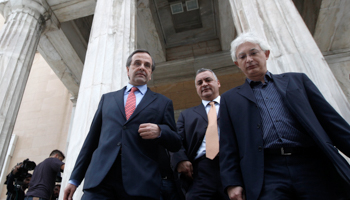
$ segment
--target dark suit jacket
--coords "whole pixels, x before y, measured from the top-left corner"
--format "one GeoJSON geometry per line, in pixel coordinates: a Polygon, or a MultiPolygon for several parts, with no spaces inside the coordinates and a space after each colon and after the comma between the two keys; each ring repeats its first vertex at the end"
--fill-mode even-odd
{"type": "Polygon", "coordinates": [[[172,154],[171,163],[174,168],[174,171],[178,171],[176,169],[179,162],[189,160],[187,161],[193,162],[197,152],[203,141],[208,123],[207,113],[206,113],[204,105],[201,103],[200,105],[187,109],[181,113],[176,124],[178,133],[183,139],[183,145],[178,152],[172,154]]]}
{"type": "MultiPolygon", "coordinates": [[[[220,111],[221,119],[220,128],[221,132],[220,139],[220,160],[221,176],[224,188],[239,185],[244,187],[246,191],[247,199],[252,200],[257,199],[261,190],[263,182],[264,166],[264,159],[263,142],[261,125],[262,121],[260,115],[253,92],[247,81],[243,85],[232,89],[223,94],[221,98],[220,111]]],[[[272,76],[278,91],[281,95],[288,109],[300,123],[322,151],[329,158],[343,178],[350,184],[350,169],[349,165],[343,157],[338,153],[338,149],[350,157],[350,126],[333,108],[325,99],[310,79],[305,74],[297,73],[287,73],[272,76]]]]}
{"type": "MultiPolygon", "coordinates": [[[[185,161],[187,160],[193,163],[198,150],[201,145],[204,138],[208,123],[207,113],[203,104],[201,103],[200,105],[187,109],[181,113],[178,119],[177,124],[177,128],[178,134],[182,135],[183,141],[183,145],[178,152],[172,154],[171,159],[171,163],[174,171],[177,173],[177,166],[181,161],[185,161]]],[[[188,183],[181,182],[186,189],[188,183]]],[[[218,121],[219,123],[219,116],[218,121]]]]}
{"type": "Polygon", "coordinates": [[[118,91],[105,94],[102,97],[87,136],[77,160],[70,179],[80,181],[85,177],[84,189],[94,188],[99,185],[106,175],[115,161],[119,153],[121,153],[122,173],[124,187],[127,193],[132,196],[144,196],[159,199],[160,197],[161,177],[158,166],[157,160],[158,152],[158,145],[162,145],[170,151],[177,151],[181,145],[181,141],[180,136],[176,133],[174,115],[172,101],[161,94],[155,93],[148,89],[143,98],[127,122],[126,119],[124,105],[124,88],[118,91]],[[139,125],[143,123],[155,123],[161,128],[161,135],[158,139],[146,140],[141,138],[138,133],[139,125]]]}

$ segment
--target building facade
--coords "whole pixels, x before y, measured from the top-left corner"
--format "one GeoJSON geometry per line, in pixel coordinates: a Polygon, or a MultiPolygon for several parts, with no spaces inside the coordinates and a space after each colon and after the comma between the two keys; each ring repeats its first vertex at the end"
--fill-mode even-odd
{"type": "MultiPolygon", "coordinates": [[[[158,65],[148,86],[154,91],[162,93],[174,101],[175,116],[184,109],[197,105],[200,101],[196,93],[193,80],[197,69],[204,67],[215,71],[222,85],[221,92],[242,84],[245,78],[243,73],[233,63],[229,53],[230,43],[236,36],[244,32],[252,31],[267,41],[271,47],[271,53],[267,69],[273,73],[294,72],[304,72],[313,80],[325,97],[346,120],[350,123],[350,26],[348,22],[350,18],[350,2],[346,0],[229,0],[225,1],[215,0],[98,0],[0,0],[0,11],[5,20],[0,35],[0,169],[3,175],[9,173],[13,166],[27,157],[38,163],[48,156],[51,150],[58,148],[66,153],[66,167],[63,178],[62,189],[66,185],[102,94],[122,88],[128,82],[125,65],[127,56],[136,48],[148,49],[158,65]]],[[[82,193],[80,187],[75,194],[78,200],[82,193]]],[[[2,189],[1,199],[5,199],[6,190],[2,189]]]]}

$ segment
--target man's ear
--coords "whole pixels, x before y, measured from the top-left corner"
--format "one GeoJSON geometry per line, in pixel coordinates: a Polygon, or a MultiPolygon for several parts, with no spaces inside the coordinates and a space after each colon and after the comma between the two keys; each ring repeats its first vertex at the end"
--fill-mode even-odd
{"type": "Polygon", "coordinates": [[[127,68],[127,75],[129,80],[130,80],[129,71],[129,67],[125,67],[127,68]]]}
{"type": "Polygon", "coordinates": [[[267,50],[263,53],[265,53],[266,59],[267,61],[268,59],[270,54],[270,50],[267,50]]]}
{"type": "Polygon", "coordinates": [[[238,66],[238,62],[236,61],[234,61],[234,63],[237,67],[238,66]]]}

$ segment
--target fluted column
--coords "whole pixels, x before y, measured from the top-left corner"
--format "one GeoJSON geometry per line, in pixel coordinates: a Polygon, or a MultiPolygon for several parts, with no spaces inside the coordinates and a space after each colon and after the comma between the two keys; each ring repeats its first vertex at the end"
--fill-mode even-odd
{"type": "MultiPolygon", "coordinates": [[[[63,197],[63,190],[66,186],[76,160],[89,129],[93,117],[98,105],[100,98],[102,94],[120,89],[128,83],[126,67],[126,61],[128,56],[135,48],[136,43],[135,39],[136,27],[136,0],[98,0],[96,7],[86,57],[75,113],[69,144],[66,161],[65,170],[63,177],[60,199],[63,197]]],[[[74,199],[80,199],[82,195],[82,187],[80,186],[75,193],[74,199]]]]}
{"type": "Polygon", "coordinates": [[[34,57],[38,44],[41,33],[45,28],[46,20],[50,20],[51,14],[48,10],[49,8],[47,4],[44,0],[9,0],[5,6],[4,15],[6,21],[0,33],[0,171],[2,168],[4,160],[17,115],[34,57]]]}
{"type": "Polygon", "coordinates": [[[350,123],[350,105],[328,65],[309,31],[299,13],[291,0],[229,0],[231,5],[234,21],[238,34],[249,31],[252,31],[263,39],[267,40],[271,48],[271,53],[268,62],[268,70],[273,73],[294,72],[304,72],[311,78],[331,105],[350,123]]]}

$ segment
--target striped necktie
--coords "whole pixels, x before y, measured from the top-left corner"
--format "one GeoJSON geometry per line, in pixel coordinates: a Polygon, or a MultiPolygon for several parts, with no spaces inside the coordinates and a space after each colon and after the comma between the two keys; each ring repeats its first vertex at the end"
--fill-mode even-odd
{"type": "Polygon", "coordinates": [[[136,107],[136,97],[134,92],[139,89],[136,87],[132,87],[130,92],[127,98],[126,105],[125,104],[125,109],[126,119],[128,120],[134,111],[136,107]]]}

